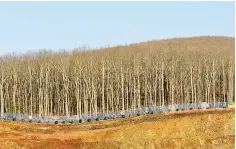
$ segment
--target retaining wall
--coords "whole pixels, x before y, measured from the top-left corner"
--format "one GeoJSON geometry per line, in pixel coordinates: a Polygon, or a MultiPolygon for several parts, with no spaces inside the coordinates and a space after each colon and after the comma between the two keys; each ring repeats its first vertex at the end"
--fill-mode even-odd
{"type": "MultiPolygon", "coordinates": [[[[172,111],[180,111],[197,109],[201,109],[203,108],[202,103],[197,103],[199,104],[190,104],[176,105],[178,104],[172,105],[161,106],[147,107],[143,107],[138,109],[132,110],[127,110],[115,112],[111,112],[103,114],[99,114],[95,115],[94,114],[90,115],[83,115],[80,117],[76,116],[78,115],[68,116],[70,117],[62,116],[42,116],[32,115],[32,116],[24,114],[19,114],[5,113],[3,117],[1,118],[0,119],[4,120],[17,121],[22,121],[36,123],[55,124],[60,123],[64,124],[79,123],[98,120],[115,119],[125,117],[136,116],[150,114],[162,113],[166,113],[172,111]]],[[[217,102],[215,103],[208,103],[210,109],[217,108],[226,108],[227,106],[227,102],[217,102]]]]}

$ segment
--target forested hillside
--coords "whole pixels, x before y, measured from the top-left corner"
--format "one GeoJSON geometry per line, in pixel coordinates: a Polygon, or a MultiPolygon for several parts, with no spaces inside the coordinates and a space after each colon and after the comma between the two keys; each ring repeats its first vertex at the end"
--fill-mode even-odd
{"type": "Polygon", "coordinates": [[[135,109],[141,107],[171,104],[197,103],[200,101],[214,102],[219,101],[234,101],[234,59],[235,39],[228,37],[193,37],[191,38],[180,38],[146,42],[124,46],[120,46],[95,50],[81,49],[77,49],[70,53],[62,52],[59,53],[46,51],[34,55],[10,56],[0,58],[0,101],[1,117],[4,112],[44,115],[73,115],[105,113],[109,111],[114,111],[130,109],[135,109]]]}

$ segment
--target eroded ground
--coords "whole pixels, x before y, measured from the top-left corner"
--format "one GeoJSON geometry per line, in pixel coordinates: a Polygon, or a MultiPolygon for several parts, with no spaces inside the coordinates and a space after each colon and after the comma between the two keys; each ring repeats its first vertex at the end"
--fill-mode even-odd
{"type": "Polygon", "coordinates": [[[173,149],[174,148],[180,149],[185,148],[198,148],[205,149],[209,148],[216,149],[229,149],[234,148],[235,132],[234,126],[235,116],[234,110],[209,110],[201,111],[196,110],[192,111],[166,114],[159,114],[116,120],[111,120],[100,122],[95,122],[72,125],[56,125],[36,124],[9,122],[0,121],[0,148],[9,149],[19,148],[48,149],[46,148],[59,149],[73,148],[84,149],[93,149],[97,148],[106,149],[154,149],[158,148],[162,149],[169,148],[173,149]]]}

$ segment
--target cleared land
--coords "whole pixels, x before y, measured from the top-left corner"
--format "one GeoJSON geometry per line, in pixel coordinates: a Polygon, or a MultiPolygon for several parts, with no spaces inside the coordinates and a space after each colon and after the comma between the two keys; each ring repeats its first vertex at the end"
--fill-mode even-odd
{"type": "Polygon", "coordinates": [[[86,148],[92,149],[96,148],[109,149],[124,149],[133,148],[137,149],[172,148],[200,148],[205,149],[209,148],[220,149],[234,148],[235,133],[235,110],[222,110],[204,110],[200,111],[198,110],[183,112],[164,114],[159,114],[114,120],[87,123],[76,125],[50,125],[40,124],[18,123],[0,121],[0,148],[33,148],[35,149],[50,148],[54,149],[59,148],[63,149],[68,148],[86,148]]]}

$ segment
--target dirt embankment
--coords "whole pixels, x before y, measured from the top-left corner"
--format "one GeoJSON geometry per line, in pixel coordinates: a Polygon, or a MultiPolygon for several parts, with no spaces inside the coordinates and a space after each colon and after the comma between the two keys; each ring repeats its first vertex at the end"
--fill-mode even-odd
{"type": "Polygon", "coordinates": [[[159,114],[116,120],[111,120],[100,122],[96,122],[72,125],[56,125],[34,124],[7,122],[0,121],[0,148],[7,148],[11,149],[18,148],[24,148],[45,149],[49,148],[58,149],[74,148],[85,149],[89,148],[93,149],[97,148],[106,149],[154,149],[158,148],[162,149],[169,148],[176,148],[180,149],[184,148],[221,149],[234,148],[235,132],[234,126],[235,116],[234,110],[219,110],[213,111],[194,111],[181,113],[163,114],[159,114]]]}

